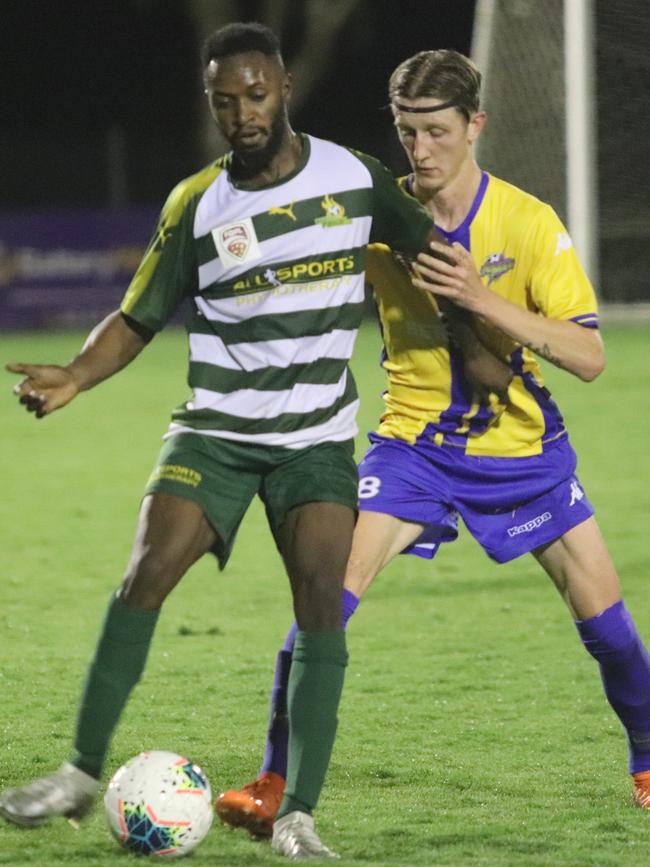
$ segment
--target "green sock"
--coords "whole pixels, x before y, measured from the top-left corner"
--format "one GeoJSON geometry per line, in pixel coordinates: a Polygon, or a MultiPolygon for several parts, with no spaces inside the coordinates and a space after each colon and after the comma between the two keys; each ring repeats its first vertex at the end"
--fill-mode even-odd
{"type": "Polygon", "coordinates": [[[99,779],[111,737],[130,693],[142,674],[159,612],[128,608],[116,595],[112,597],[93,660],[89,669],[78,715],[75,742],[75,752],[70,760],[79,769],[99,779]]]}
{"type": "Polygon", "coordinates": [[[344,631],[339,630],[332,632],[297,632],[294,647],[288,689],[289,735],[287,779],[284,797],[277,818],[295,810],[310,812],[315,808],[322,788],[329,763],[337,727],[337,713],[343,685],[347,656],[344,631]]]}

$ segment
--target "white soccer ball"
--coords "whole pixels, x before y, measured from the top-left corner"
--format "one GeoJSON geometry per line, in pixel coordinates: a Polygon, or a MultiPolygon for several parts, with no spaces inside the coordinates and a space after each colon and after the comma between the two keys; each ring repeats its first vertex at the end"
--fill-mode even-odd
{"type": "Polygon", "coordinates": [[[179,755],[165,751],[150,751],[141,753],[130,760],[118,770],[110,780],[104,801],[108,825],[113,835],[123,846],[136,853],[171,858],[181,857],[195,848],[205,837],[213,821],[212,793],[209,782],[199,766],[179,755]]]}

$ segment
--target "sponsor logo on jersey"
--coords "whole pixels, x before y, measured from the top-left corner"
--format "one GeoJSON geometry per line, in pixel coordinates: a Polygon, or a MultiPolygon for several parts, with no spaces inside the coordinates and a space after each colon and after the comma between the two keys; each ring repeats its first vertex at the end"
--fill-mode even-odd
{"type": "Polygon", "coordinates": [[[277,278],[277,273],[273,269],[269,268],[264,271],[262,276],[266,282],[270,285],[274,287],[280,287],[284,284],[277,278]]]}
{"type": "Polygon", "coordinates": [[[557,256],[562,252],[571,249],[572,245],[572,241],[568,233],[558,233],[557,238],[556,247],[554,255],[557,256]]]}
{"type": "Polygon", "coordinates": [[[489,255],[483,264],[480,270],[480,276],[488,278],[488,286],[506,273],[513,269],[515,263],[515,259],[506,257],[504,253],[494,253],[489,255]]]}
{"type": "Polygon", "coordinates": [[[571,507],[577,502],[581,501],[585,496],[584,492],[577,481],[573,480],[570,486],[570,495],[571,497],[569,505],[571,507]]]}
{"type": "Polygon", "coordinates": [[[324,228],[326,228],[348,224],[352,223],[351,219],[345,217],[345,208],[334,200],[328,193],[321,202],[321,206],[325,211],[325,216],[314,219],[314,222],[324,228]]]}
{"type": "Polygon", "coordinates": [[[296,223],[297,219],[293,211],[294,204],[292,201],[289,205],[283,206],[271,207],[268,212],[271,215],[283,215],[288,217],[296,223]]]}
{"type": "Polygon", "coordinates": [[[240,221],[215,228],[212,232],[218,254],[224,266],[237,265],[254,261],[262,257],[251,218],[247,218],[240,221]]]}
{"type": "Polygon", "coordinates": [[[513,537],[523,533],[527,533],[533,531],[552,518],[552,514],[547,511],[535,517],[523,524],[508,528],[507,532],[510,537],[513,537]]]}
{"type": "Polygon", "coordinates": [[[288,265],[275,268],[267,268],[264,272],[236,281],[233,286],[235,292],[248,291],[280,286],[286,283],[327,278],[339,277],[355,270],[355,261],[352,255],[328,259],[316,260],[308,262],[295,262],[288,265]]]}

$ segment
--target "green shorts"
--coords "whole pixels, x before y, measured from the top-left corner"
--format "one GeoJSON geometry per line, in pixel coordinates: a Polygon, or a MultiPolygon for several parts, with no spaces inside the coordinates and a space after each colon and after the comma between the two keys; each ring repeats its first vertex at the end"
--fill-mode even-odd
{"type": "Polygon", "coordinates": [[[358,478],[353,441],[323,443],[307,448],[294,450],[275,446],[262,446],[192,433],[179,433],[165,441],[144,493],[162,492],[191,499],[199,504],[219,538],[213,549],[222,570],[230,555],[238,527],[254,496],[258,493],[265,506],[268,520],[274,536],[292,507],[308,502],[319,501],[340,503],[356,510],[358,478]]]}

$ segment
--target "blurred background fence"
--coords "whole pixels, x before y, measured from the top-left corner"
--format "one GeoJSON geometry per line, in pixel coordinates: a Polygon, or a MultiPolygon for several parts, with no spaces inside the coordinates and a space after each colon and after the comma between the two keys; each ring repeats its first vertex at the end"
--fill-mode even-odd
{"type": "MultiPolygon", "coordinates": [[[[294,127],[376,154],[398,174],[406,169],[386,106],[386,83],[393,68],[406,57],[424,48],[451,47],[468,54],[476,42],[478,13],[490,15],[485,60],[485,102],[490,118],[479,155],[483,167],[541,196],[566,217],[565,64],[564,5],[583,0],[478,0],[248,0],[123,0],[117,3],[25,0],[2,0],[0,7],[0,79],[5,100],[0,143],[0,330],[88,326],[117,305],[148,241],[160,206],[175,183],[219,155],[224,148],[204,105],[198,54],[201,41],[213,29],[231,20],[261,20],[279,33],[295,84],[292,105],[294,127]]],[[[650,84],[650,10],[635,0],[586,0],[594,25],[594,215],[602,301],[638,305],[650,301],[645,255],[650,229],[648,138],[650,123],[643,107],[650,84]]]]}

